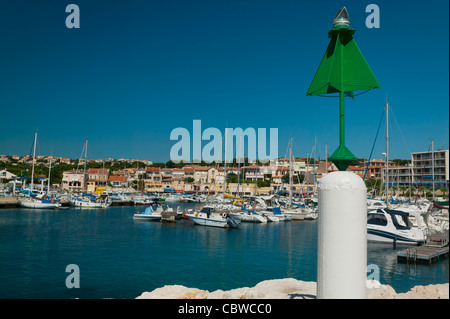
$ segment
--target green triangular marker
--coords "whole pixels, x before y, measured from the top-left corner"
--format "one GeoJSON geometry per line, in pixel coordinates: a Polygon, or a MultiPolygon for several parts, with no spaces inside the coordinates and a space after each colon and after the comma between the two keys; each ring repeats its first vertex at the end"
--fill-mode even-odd
{"type": "Polygon", "coordinates": [[[323,95],[333,93],[339,93],[340,107],[340,143],[338,149],[331,155],[330,159],[341,171],[346,170],[350,163],[357,159],[345,145],[344,110],[344,99],[345,95],[354,98],[354,91],[368,90],[381,87],[353,38],[354,30],[350,29],[350,24],[347,10],[344,6],[337,14],[333,21],[333,29],[329,31],[328,36],[331,40],[321,62],[307,93],[307,96],[318,95],[323,95]]]}

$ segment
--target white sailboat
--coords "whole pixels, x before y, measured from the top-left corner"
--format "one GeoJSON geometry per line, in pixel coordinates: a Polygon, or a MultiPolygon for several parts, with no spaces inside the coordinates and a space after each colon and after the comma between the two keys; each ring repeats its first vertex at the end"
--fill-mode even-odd
{"type": "Polygon", "coordinates": [[[53,209],[61,207],[61,204],[56,201],[52,199],[47,199],[43,197],[46,196],[46,193],[41,193],[34,197],[32,197],[34,185],[34,169],[36,152],[37,130],[35,133],[33,147],[33,154],[32,165],[31,180],[30,189],[28,197],[20,198],[18,202],[20,206],[25,208],[44,209],[53,209]]]}
{"type": "MultiPolygon", "coordinates": [[[[102,195],[96,196],[91,194],[83,193],[82,192],[81,196],[76,197],[72,197],[69,202],[72,207],[79,208],[105,208],[109,207],[113,202],[109,201],[107,196],[100,196],[102,195]]],[[[84,170],[83,179],[84,177],[83,186],[86,190],[86,173],[87,153],[88,141],[86,138],[85,144],[83,148],[84,154],[84,170]]],[[[80,158],[81,161],[81,155],[80,158]]],[[[77,170],[78,173],[78,167],[77,170]]],[[[82,154],[83,156],[83,151],[82,154]]]]}
{"type": "Polygon", "coordinates": [[[293,202],[292,196],[293,180],[293,167],[292,141],[292,137],[291,135],[289,146],[290,153],[289,154],[289,198],[287,203],[284,207],[280,207],[281,209],[281,213],[286,215],[290,217],[290,219],[295,220],[303,220],[308,212],[307,208],[303,208],[293,202]]]}

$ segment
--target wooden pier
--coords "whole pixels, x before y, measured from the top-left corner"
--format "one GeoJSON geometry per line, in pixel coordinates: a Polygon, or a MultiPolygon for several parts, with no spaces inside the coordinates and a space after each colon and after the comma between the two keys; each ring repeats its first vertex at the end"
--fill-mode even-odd
{"type": "Polygon", "coordinates": [[[416,263],[421,263],[430,264],[434,262],[437,262],[442,259],[448,257],[449,253],[448,238],[448,234],[445,236],[436,236],[432,237],[427,241],[425,245],[416,247],[411,247],[401,251],[397,251],[397,259],[399,262],[416,263]]]}

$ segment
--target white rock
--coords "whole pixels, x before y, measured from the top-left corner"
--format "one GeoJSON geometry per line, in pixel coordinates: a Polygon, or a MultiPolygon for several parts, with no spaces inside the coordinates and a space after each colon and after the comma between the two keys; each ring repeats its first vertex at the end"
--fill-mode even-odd
{"type": "Polygon", "coordinates": [[[392,299],[397,295],[395,290],[390,286],[381,284],[377,281],[372,282],[368,281],[366,285],[366,298],[369,299],[392,299]]]}
{"type": "Polygon", "coordinates": [[[208,291],[198,289],[194,288],[189,288],[179,285],[167,285],[163,287],[155,289],[151,292],[145,292],[136,299],[206,299],[208,295],[208,291]]]}
{"type": "Polygon", "coordinates": [[[422,286],[420,285],[413,287],[409,292],[397,294],[394,299],[449,299],[449,284],[439,284],[435,285],[422,286]]]}
{"type": "MultiPolygon", "coordinates": [[[[189,288],[178,285],[167,285],[161,288],[157,288],[151,292],[145,292],[136,299],[315,299],[317,286],[315,282],[306,282],[290,278],[278,279],[262,281],[253,287],[246,287],[229,290],[228,291],[218,290],[211,292],[194,288],[189,288]]],[[[449,299],[449,283],[445,284],[422,286],[416,286],[406,293],[397,294],[391,286],[387,285],[383,285],[378,282],[368,282],[367,299],[449,299]]]]}

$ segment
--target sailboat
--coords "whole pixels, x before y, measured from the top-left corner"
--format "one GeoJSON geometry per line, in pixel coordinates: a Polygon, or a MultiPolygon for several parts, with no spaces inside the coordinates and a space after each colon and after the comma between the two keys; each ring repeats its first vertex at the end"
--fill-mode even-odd
{"type": "Polygon", "coordinates": [[[289,198],[287,203],[284,207],[280,207],[281,213],[286,215],[290,217],[290,219],[295,220],[303,220],[307,214],[300,205],[294,203],[292,198],[293,180],[293,164],[292,141],[292,137],[291,135],[289,146],[289,198]]]}
{"type": "Polygon", "coordinates": [[[411,210],[407,209],[398,208],[394,210],[389,207],[389,180],[388,176],[389,146],[389,135],[388,116],[389,104],[387,101],[385,105],[386,117],[386,185],[385,189],[386,195],[386,207],[368,211],[367,226],[367,240],[376,242],[408,244],[418,245],[424,242],[426,238],[424,231],[421,228],[413,227],[409,219],[410,213],[414,213],[411,210]]]}
{"type": "MultiPolygon", "coordinates": [[[[72,197],[69,202],[71,206],[78,208],[105,208],[109,207],[112,203],[106,195],[94,195],[83,192],[80,197],[72,197]]],[[[86,167],[87,153],[88,141],[86,138],[85,144],[83,149],[84,153],[84,172],[83,176],[84,180],[83,184],[85,190],[86,186],[86,167]]],[[[82,154],[83,156],[83,151],[82,154]]],[[[81,156],[80,159],[81,161],[81,156]]],[[[78,167],[77,170],[78,172],[78,167]]]]}
{"type": "Polygon", "coordinates": [[[37,130],[35,133],[33,147],[32,171],[31,174],[31,182],[29,191],[27,193],[28,197],[22,198],[18,200],[19,205],[24,208],[47,209],[53,209],[61,207],[61,204],[56,200],[47,198],[47,194],[42,192],[34,196],[34,169],[36,152],[37,130]]]}

